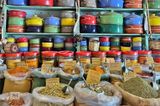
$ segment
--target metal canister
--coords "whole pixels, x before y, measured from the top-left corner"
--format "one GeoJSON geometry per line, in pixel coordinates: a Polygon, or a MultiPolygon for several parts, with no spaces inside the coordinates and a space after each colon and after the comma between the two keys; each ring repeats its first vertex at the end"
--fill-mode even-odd
{"type": "Polygon", "coordinates": [[[75,50],[74,45],[75,39],[73,38],[66,38],[65,41],[65,50],[75,51],[73,50],[75,50]]]}
{"type": "Polygon", "coordinates": [[[131,44],[132,40],[131,37],[124,37],[122,38],[121,39],[121,51],[131,51],[132,47],[131,49],[132,46],[132,42],[131,44]]]}
{"type": "Polygon", "coordinates": [[[66,38],[58,36],[56,37],[54,37],[54,43],[53,41],[54,45],[55,46],[53,46],[55,51],[59,51],[64,50],[64,39],[66,38]]]}
{"type": "Polygon", "coordinates": [[[87,51],[88,49],[87,43],[87,39],[84,39],[80,41],[80,51],[87,51]]]}
{"type": "Polygon", "coordinates": [[[21,37],[16,40],[19,48],[19,52],[28,52],[28,48],[29,46],[28,42],[28,38],[24,37],[21,37]]]}

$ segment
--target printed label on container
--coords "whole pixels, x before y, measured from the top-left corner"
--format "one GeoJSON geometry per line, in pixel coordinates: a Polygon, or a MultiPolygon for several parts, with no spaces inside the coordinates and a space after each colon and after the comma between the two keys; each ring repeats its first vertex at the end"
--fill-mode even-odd
{"type": "Polygon", "coordinates": [[[122,70],[121,65],[123,63],[119,62],[115,62],[117,63],[110,63],[108,64],[110,71],[121,71],[122,70]]]}
{"type": "Polygon", "coordinates": [[[92,58],[92,63],[94,66],[98,66],[101,65],[101,59],[99,58],[92,58]]]}
{"type": "Polygon", "coordinates": [[[106,63],[115,63],[115,59],[113,58],[106,58],[106,63]]]}
{"type": "Polygon", "coordinates": [[[101,75],[100,73],[94,70],[89,70],[86,81],[88,84],[99,84],[100,83],[101,75]]]}
{"type": "Polygon", "coordinates": [[[27,62],[25,63],[29,66],[27,67],[36,68],[38,67],[38,59],[29,59],[25,61],[27,62]]]}
{"type": "Polygon", "coordinates": [[[42,64],[41,69],[42,72],[46,73],[50,73],[52,69],[52,64],[42,64]]]}
{"type": "Polygon", "coordinates": [[[58,78],[48,78],[50,79],[46,79],[46,86],[49,87],[53,87],[53,84],[56,84],[54,83],[59,84],[60,84],[60,79],[58,78]]]}

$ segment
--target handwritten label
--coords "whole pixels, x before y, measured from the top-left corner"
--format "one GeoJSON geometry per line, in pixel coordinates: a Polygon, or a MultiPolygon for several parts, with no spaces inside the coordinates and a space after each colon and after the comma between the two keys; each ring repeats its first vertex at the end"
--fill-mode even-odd
{"type": "Polygon", "coordinates": [[[18,92],[11,92],[9,95],[9,99],[13,100],[14,99],[20,99],[20,93],[18,92]]]}
{"type": "Polygon", "coordinates": [[[128,79],[132,78],[136,77],[136,74],[133,72],[127,72],[129,73],[125,73],[123,74],[124,80],[125,81],[130,80],[128,79]]]}
{"type": "Polygon", "coordinates": [[[20,61],[22,62],[18,62],[16,63],[16,67],[23,67],[27,69],[28,69],[28,66],[25,61],[20,61]]]}
{"type": "Polygon", "coordinates": [[[136,73],[141,73],[142,71],[140,64],[137,64],[133,66],[133,72],[136,73]]]}
{"type": "Polygon", "coordinates": [[[112,63],[108,64],[109,66],[110,71],[118,71],[122,70],[121,66],[121,62],[116,62],[118,63],[112,63]]]}
{"type": "Polygon", "coordinates": [[[158,63],[154,63],[154,71],[159,72],[160,72],[160,64],[158,63]]]}
{"type": "Polygon", "coordinates": [[[115,59],[113,58],[106,58],[106,63],[115,63],[115,59]]]}
{"type": "Polygon", "coordinates": [[[55,83],[60,84],[60,79],[58,78],[48,78],[50,79],[46,79],[46,86],[49,87],[53,87],[54,82],[55,83]]]}
{"type": "Polygon", "coordinates": [[[100,83],[101,75],[100,73],[94,70],[89,70],[86,81],[88,84],[99,84],[100,83]]]}
{"type": "Polygon", "coordinates": [[[42,64],[41,69],[42,72],[46,73],[50,73],[52,70],[52,64],[42,64]]]}
{"type": "Polygon", "coordinates": [[[92,64],[95,66],[100,66],[101,64],[101,59],[99,58],[92,58],[92,64]]]}

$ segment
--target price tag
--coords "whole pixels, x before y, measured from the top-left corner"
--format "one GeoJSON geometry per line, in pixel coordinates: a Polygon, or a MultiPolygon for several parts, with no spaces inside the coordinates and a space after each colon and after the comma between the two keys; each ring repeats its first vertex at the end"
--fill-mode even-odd
{"type": "Polygon", "coordinates": [[[154,62],[153,57],[147,57],[146,64],[153,64],[154,62]]]}
{"type": "Polygon", "coordinates": [[[123,74],[124,80],[125,81],[130,80],[128,79],[132,78],[136,77],[136,74],[133,72],[127,72],[129,73],[125,73],[123,74]]]}
{"type": "Polygon", "coordinates": [[[14,99],[20,99],[20,93],[18,92],[11,92],[9,95],[9,99],[13,100],[14,99]]]}
{"type": "Polygon", "coordinates": [[[58,83],[56,84],[60,84],[60,79],[58,78],[48,78],[50,79],[46,79],[46,86],[49,87],[53,87],[53,84],[58,83]]]}
{"type": "Polygon", "coordinates": [[[16,63],[16,67],[23,67],[27,69],[28,69],[28,66],[25,61],[20,61],[22,62],[18,62],[16,63]]]}
{"type": "Polygon", "coordinates": [[[101,59],[99,58],[92,58],[92,64],[95,66],[100,66],[101,64],[101,59]]]}
{"type": "Polygon", "coordinates": [[[119,62],[115,63],[110,63],[109,66],[110,71],[121,71],[122,70],[121,63],[122,62],[119,62]]]}
{"type": "Polygon", "coordinates": [[[52,64],[42,64],[41,69],[42,72],[46,73],[50,73],[52,70],[52,64]]]}
{"type": "Polygon", "coordinates": [[[154,63],[154,71],[159,72],[160,72],[160,64],[158,63],[154,63]]]}
{"type": "Polygon", "coordinates": [[[140,64],[137,64],[133,66],[133,72],[136,73],[141,73],[142,71],[140,64]]]}
{"type": "Polygon", "coordinates": [[[115,63],[115,59],[113,58],[106,58],[106,63],[115,63]]]}
{"type": "Polygon", "coordinates": [[[63,68],[65,72],[72,74],[72,72],[74,69],[76,65],[76,61],[69,61],[71,62],[66,62],[64,63],[64,67],[63,68]]]}
{"type": "Polygon", "coordinates": [[[86,81],[88,84],[99,84],[100,83],[101,75],[100,73],[94,70],[89,70],[86,81]]]}

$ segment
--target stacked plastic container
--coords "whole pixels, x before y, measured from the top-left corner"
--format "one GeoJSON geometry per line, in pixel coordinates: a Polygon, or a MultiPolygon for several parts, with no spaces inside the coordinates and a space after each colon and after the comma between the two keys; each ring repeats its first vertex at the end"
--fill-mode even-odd
{"type": "Polygon", "coordinates": [[[60,18],[52,16],[50,17],[49,17],[45,19],[44,32],[49,33],[59,33],[60,31],[60,18]]]}
{"type": "Polygon", "coordinates": [[[73,38],[66,38],[65,41],[65,50],[75,51],[74,45],[75,39],[73,38]]]}
{"type": "Polygon", "coordinates": [[[123,59],[129,60],[133,63],[137,63],[138,61],[138,52],[134,51],[125,51],[127,52],[123,52],[123,59]]]}
{"type": "Polygon", "coordinates": [[[9,10],[8,17],[9,15],[8,19],[9,17],[8,22],[8,30],[7,28],[8,32],[19,33],[23,33],[24,31],[24,24],[25,24],[24,20],[26,16],[26,12],[17,10],[11,10],[10,12],[9,10]]]}
{"type": "Polygon", "coordinates": [[[107,57],[110,58],[114,58],[115,62],[121,62],[122,61],[121,58],[121,51],[110,51],[106,52],[107,57]]]}
{"type": "Polygon", "coordinates": [[[110,50],[112,50],[119,51],[120,49],[120,38],[118,37],[114,37],[110,38],[110,48],[111,46],[110,50]]]}
{"type": "Polygon", "coordinates": [[[152,51],[152,56],[154,60],[154,62],[159,63],[160,63],[160,51],[152,51]]]}
{"type": "Polygon", "coordinates": [[[125,32],[131,34],[137,33],[138,34],[142,34],[143,32],[143,20],[142,16],[137,15],[134,13],[131,14],[125,17],[125,32]]]}
{"type": "Polygon", "coordinates": [[[41,48],[42,46],[41,50],[44,51],[51,51],[53,47],[53,43],[52,38],[43,38],[41,44],[42,42],[41,48]]]}
{"type": "Polygon", "coordinates": [[[40,39],[38,38],[33,38],[29,40],[30,47],[29,50],[33,52],[33,51],[36,52],[40,52],[40,39]]]}
{"type": "Polygon", "coordinates": [[[126,7],[124,8],[142,8],[142,0],[125,0],[124,6],[126,7]]]}
{"type": "Polygon", "coordinates": [[[75,5],[75,0],[57,0],[58,2],[58,6],[65,7],[74,7],[75,5]]]}
{"type": "Polygon", "coordinates": [[[8,5],[12,5],[21,6],[26,6],[28,4],[28,0],[9,0],[7,1],[8,5]]]}
{"type": "MultiPolygon", "coordinates": [[[[99,38],[95,38],[97,37],[93,38],[90,38],[89,41],[89,51],[99,51],[100,41],[99,43],[99,38]]],[[[105,51],[104,49],[103,51],[105,51]]],[[[102,50],[101,49],[101,51],[102,51],[102,50]]]]}
{"type": "Polygon", "coordinates": [[[75,23],[76,19],[75,18],[75,12],[73,11],[62,11],[61,16],[61,32],[64,33],[72,33],[73,31],[73,30],[75,23]]]}
{"type": "Polygon", "coordinates": [[[54,38],[54,40],[53,45],[55,46],[53,46],[55,51],[59,51],[64,50],[64,37],[58,36],[54,38]]]}
{"type": "Polygon", "coordinates": [[[132,49],[132,50],[137,51],[138,50],[142,50],[142,37],[133,37],[132,42],[133,42],[132,49]]]}
{"type": "Polygon", "coordinates": [[[53,6],[54,4],[54,0],[30,0],[30,5],[33,6],[53,6]]]}
{"type": "Polygon", "coordinates": [[[19,48],[19,52],[28,52],[28,46],[29,48],[28,42],[28,38],[24,37],[21,37],[17,39],[17,43],[19,48]]]}
{"type": "Polygon", "coordinates": [[[157,15],[153,14],[149,17],[151,18],[149,19],[152,33],[160,33],[160,16],[155,16],[157,15]]]}
{"type": "Polygon", "coordinates": [[[87,39],[82,39],[80,42],[80,51],[87,51],[88,49],[87,43],[87,39]]]}
{"type": "Polygon", "coordinates": [[[109,37],[101,37],[99,38],[100,44],[100,51],[109,51],[110,49],[110,44],[109,37]]]}
{"type": "Polygon", "coordinates": [[[151,8],[155,9],[156,7],[156,9],[159,8],[160,8],[160,0],[147,0],[149,1],[148,5],[149,3],[149,8],[151,8]]]}
{"type": "Polygon", "coordinates": [[[96,16],[90,15],[83,15],[83,17],[82,15],[80,19],[81,27],[81,33],[96,33],[97,31],[96,26],[97,28],[97,25],[96,16]]]}
{"type": "Polygon", "coordinates": [[[81,2],[81,7],[87,7],[96,8],[97,7],[97,3],[96,0],[80,0],[81,2]]]}
{"type": "Polygon", "coordinates": [[[132,41],[131,37],[124,37],[122,38],[121,39],[121,51],[123,52],[127,51],[131,51],[132,47],[132,41]]]}
{"type": "Polygon", "coordinates": [[[103,8],[109,7],[110,8],[123,8],[124,1],[122,0],[98,0],[98,4],[97,2],[98,7],[103,8]]]}

